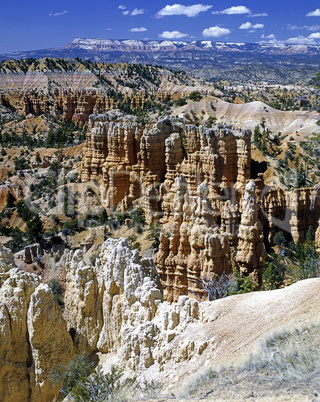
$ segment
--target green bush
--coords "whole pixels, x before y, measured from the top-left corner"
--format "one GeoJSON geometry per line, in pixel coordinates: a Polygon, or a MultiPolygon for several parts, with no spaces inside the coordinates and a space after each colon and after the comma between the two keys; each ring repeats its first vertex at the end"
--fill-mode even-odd
{"type": "Polygon", "coordinates": [[[191,100],[196,101],[200,101],[202,97],[201,93],[198,91],[194,91],[190,93],[189,98],[191,100]]]}
{"type": "Polygon", "coordinates": [[[31,236],[32,239],[39,239],[42,233],[43,234],[44,232],[43,223],[41,219],[37,213],[32,219],[27,221],[26,228],[26,233],[31,236]]]}
{"type": "Polygon", "coordinates": [[[131,401],[137,399],[150,399],[158,396],[161,385],[155,381],[139,383],[133,378],[122,379],[123,373],[118,367],[112,366],[109,373],[104,374],[100,366],[93,372],[93,365],[82,355],[78,355],[65,366],[59,365],[54,367],[51,371],[50,378],[53,385],[61,384],[60,390],[62,395],[68,395],[69,400],[80,402],[89,402],[97,401],[101,402],[108,401],[131,401]]]}
{"type": "Polygon", "coordinates": [[[156,253],[159,249],[160,241],[161,225],[158,223],[154,223],[156,222],[152,223],[148,230],[149,234],[148,234],[146,239],[154,241],[152,242],[152,246],[154,249],[156,253]]]}
{"type": "Polygon", "coordinates": [[[16,201],[15,197],[14,197],[10,191],[8,191],[7,194],[6,199],[6,203],[5,208],[13,208],[16,201]]]}
{"type": "Polygon", "coordinates": [[[63,306],[64,304],[62,295],[63,293],[63,289],[58,279],[54,278],[48,282],[48,285],[50,289],[51,289],[55,298],[55,299],[60,306],[63,306]]]}
{"type": "Polygon", "coordinates": [[[241,294],[253,291],[258,285],[257,283],[253,281],[252,277],[250,275],[246,276],[241,276],[239,272],[236,270],[234,270],[233,275],[234,279],[229,287],[229,295],[241,294]]]}
{"type": "Polygon", "coordinates": [[[82,354],[80,355],[75,355],[73,359],[65,366],[61,364],[56,365],[52,368],[50,372],[49,377],[53,385],[60,384],[60,392],[64,395],[68,395],[76,385],[82,382],[85,382],[87,378],[93,370],[93,364],[82,354]]]}
{"type": "Polygon", "coordinates": [[[266,261],[264,265],[264,268],[262,276],[263,282],[263,289],[268,290],[277,289],[282,287],[284,283],[286,270],[286,266],[282,256],[276,254],[272,254],[266,261]]]}

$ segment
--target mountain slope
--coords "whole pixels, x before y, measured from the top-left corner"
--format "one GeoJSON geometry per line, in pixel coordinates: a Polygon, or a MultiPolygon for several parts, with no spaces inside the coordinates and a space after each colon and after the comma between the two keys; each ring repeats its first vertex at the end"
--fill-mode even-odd
{"type": "Polygon", "coordinates": [[[314,75],[320,68],[320,46],[275,44],[265,43],[228,43],[208,41],[195,41],[191,42],[179,41],[148,41],[126,40],[92,39],[85,39],[77,38],[63,48],[51,49],[45,49],[0,55],[0,60],[9,59],[18,59],[30,57],[39,58],[47,57],[64,58],[81,58],[112,63],[126,62],[130,63],[155,64],[190,71],[196,71],[198,77],[216,81],[224,79],[229,80],[240,80],[244,81],[255,80],[259,81],[263,80],[274,83],[306,82],[313,79],[314,75]]]}

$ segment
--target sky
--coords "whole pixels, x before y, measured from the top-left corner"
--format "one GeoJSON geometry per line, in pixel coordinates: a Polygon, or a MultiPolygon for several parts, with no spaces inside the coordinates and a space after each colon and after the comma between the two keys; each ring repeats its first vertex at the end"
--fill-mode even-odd
{"type": "Polygon", "coordinates": [[[249,0],[230,1],[226,0],[200,2],[192,1],[170,2],[166,0],[155,1],[149,0],[136,1],[114,0],[85,0],[69,1],[17,0],[12,3],[8,1],[2,2],[0,16],[0,53],[62,47],[77,37],[84,38],[132,39],[141,40],[180,40],[184,41],[203,40],[256,43],[261,42],[299,44],[320,44],[320,1],[310,0],[306,1],[296,0],[269,0],[265,1],[249,0]]]}

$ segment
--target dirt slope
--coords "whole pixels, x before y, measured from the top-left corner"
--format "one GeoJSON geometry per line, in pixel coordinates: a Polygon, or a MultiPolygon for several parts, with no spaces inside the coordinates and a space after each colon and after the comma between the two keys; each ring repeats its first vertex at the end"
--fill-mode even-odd
{"type": "MultiPolygon", "coordinates": [[[[217,369],[222,366],[241,366],[251,353],[256,350],[260,342],[276,332],[297,328],[310,327],[315,323],[320,324],[320,278],[301,281],[283,289],[263,292],[256,292],[233,296],[213,302],[205,302],[200,305],[200,322],[191,323],[187,325],[183,334],[178,336],[171,342],[172,348],[176,348],[192,339],[199,342],[206,340],[208,344],[202,355],[185,362],[175,364],[169,361],[162,372],[158,371],[156,365],[151,366],[146,373],[149,378],[156,379],[166,384],[168,394],[181,395],[186,391],[187,385],[192,379],[197,378],[210,369],[217,369]]],[[[209,395],[204,399],[213,400],[242,400],[259,386],[255,376],[247,385],[242,396],[237,394],[237,386],[227,395],[224,388],[220,387],[221,394],[209,395]]],[[[290,388],[291,399],[283,399],[285,392],[281,387],[274,394],[278,398],[262,397],[254,400],[298,400],[294,394],[301,395],[301,387],[295,391],[290,388]]],[[[308,388],[311,393],[312,396],[313,390],[308,388]]]]}
{"type": "Polygon", "coordinates": [[[272,132],[276,133],[280,132],[284,135],[295,134],[299,134],[303,136],[313,133],[320,133],[320,127],[316,124],[320,117],[319,113],[315,111],[282,111],[274,109],[259,101],[252,102],[244,104],[232,104],[211,96],[203,97],[200,102],[191,102],[186,105],[176,109],[174,113],[182,117],[186,113],[190,113],[191,109],[199,116],[205,112],[205,116],[212,116],[216,117],[218,123],[233,124],[236,126],[253,130],[255,126],[261,123],[264,117],[267,126],[272,132]]]}

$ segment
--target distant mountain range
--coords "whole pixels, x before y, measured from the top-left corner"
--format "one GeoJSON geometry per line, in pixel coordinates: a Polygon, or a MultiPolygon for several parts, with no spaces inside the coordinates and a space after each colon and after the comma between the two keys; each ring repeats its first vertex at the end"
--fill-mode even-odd
{"type": "Polygon", "coordinates": [[[91,52],[96,52],[100,53],[112,51],[129,52],[167,52],[176,51],[180,52],[191,51],[201,51],[213,53],[229,52],[244,53],[257,53],[267,55],[297,55],[320,56],[320,46],[276,44],[270,43],[241,43],[225,42],[199,41],[185,42],[187,41],[154,40],[150,41],[130,40],[91,39],[76,38],[70,43],[65,46],[65,49],[84,50],[91,52]]]}
{"type": "Polygon", "coordinates": [[[156,64],[192,72],[199,77],[215,81],[224,79],[229,80],[242,81],[255,80],[281,83],[298,82],[306,82],[313,79],[315,73],[320,70],[320,46],[312,45],[298,45],[263,43],[240,43],[204,41],[195,41],[189,42],[185,41],[155,40],[149,41],[129,40],[91,39],[77,38],[62,48],[34,50],[0,55],[0,60],[11,59],[52,57],[59,58],[79,58],[112,63],[122,62],[148,64],[156,64]]]}

